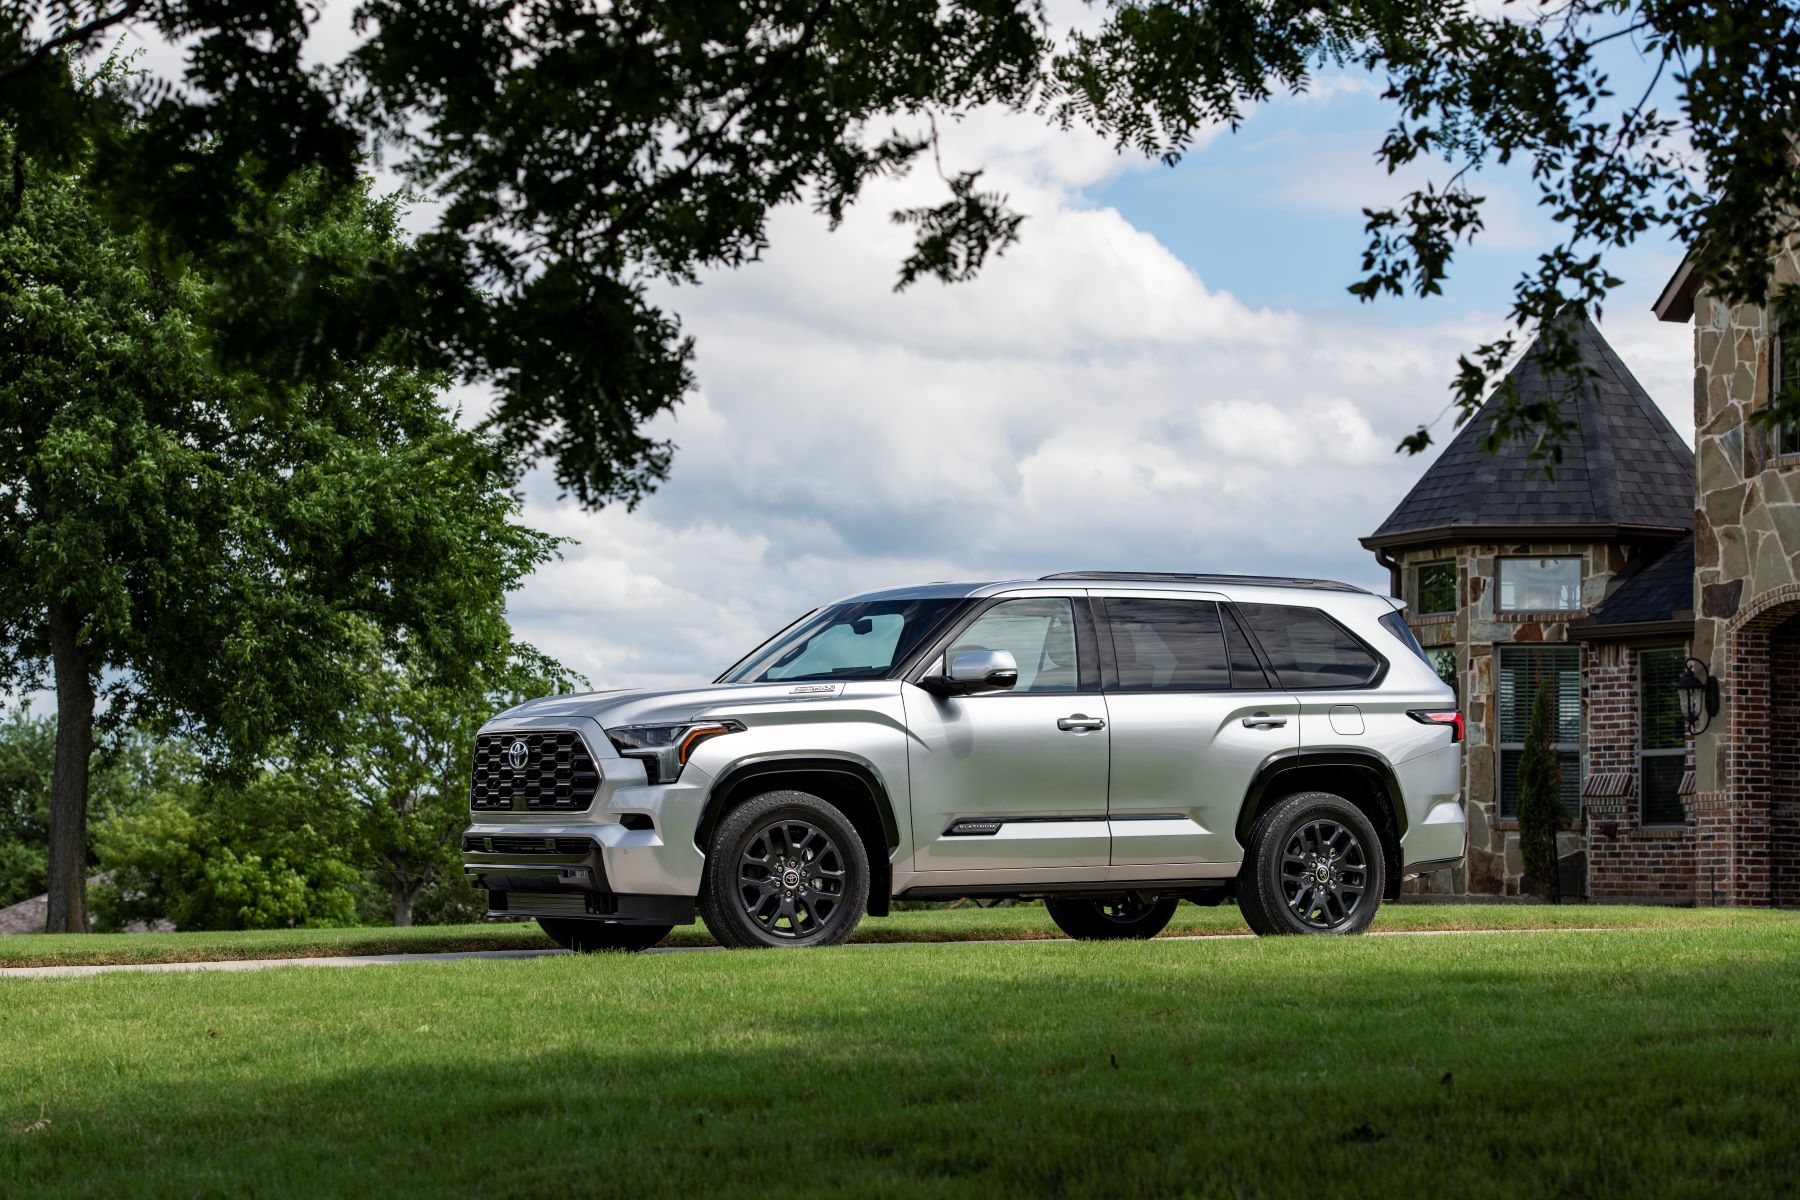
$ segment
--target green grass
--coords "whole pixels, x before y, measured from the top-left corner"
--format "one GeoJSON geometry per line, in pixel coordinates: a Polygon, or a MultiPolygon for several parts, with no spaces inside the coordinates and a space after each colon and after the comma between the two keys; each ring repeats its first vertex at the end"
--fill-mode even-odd
{"type": "MultiPolygon", "coordinates": [[[[533,923],[454,926],[113,935],[0,937],[0,967],[86,965],[545,948],[552,946],[533,923]]],[[[1375,930],[1498,930],[1550,928],[1708,926],[1746,921],[1789,919],[1777,912],[1719,909],[1683,909],[1653,906],[1388,904],[1379,911],[1375,930]]],[[[904,942],[1058,938],[1062,936],[1040,905],[1000,909],[919,910],[866,920],[855,935],[858,942],[904,942]]],[[[1205,908],[1183,904],[1166,933],[1172,935],[1243,933],[1247,931],[1235,906],[1205,908]]],[[[703,924],[676,928],[665,945],[714,945],[703,924]]]]}
{"type": "Polygon", "coordinates": [[[560,957],[347,969],[0,979],[0,1190],[8,1196],[462,1195],[495,1198],[553,1195],[1106,1195],[1492,1196],[1782,1194],[1800,1170],[1800,1051],[1792,1020],[1800,979],[1800,920],[1781,918],[1617,932],[1451,938],[1302,939],[858,947],[797,953],[560,957]]]}

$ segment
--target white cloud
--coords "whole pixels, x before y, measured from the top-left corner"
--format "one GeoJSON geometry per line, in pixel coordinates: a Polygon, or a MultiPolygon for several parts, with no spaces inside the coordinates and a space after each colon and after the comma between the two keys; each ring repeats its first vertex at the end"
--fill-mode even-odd
{"type": "Polygon", "coordinates": [[[1043,137],[1029,118],[985,115],[952,131],[946,159],[1005,144],[1009,152],[986,157],[991,177],[1029,214],[1023,243],[968,285],[890,290],[906,241],[886,215],[942,186],[930,171],[875,187],[836,234],[800,207],[776,214],[765,260],[668,296],[697,338],[700,393],[657,427],[679,445],[671,481],[635,513],[582,514],[537,493],[527,519],[583,540],[515,598],[518,631],[607,687],[708,677],[803,609],[853,591],[929,579],[1002,577],[1084,567],[1321,573],[1380,587],[1386,576],[1355,539],[1376,527],[1426,464],[1393,454],[1398,438],[1443,406],[1456,355],[1500,330],[1499,315],[1459,314],[1427,329],[1386,326],[1379,311],[1308,314],[1259,308],[1208,286],[1154,238],[1111,209],[1086,205],[1081,190],[1106,173],[1080,138],[1043,137]]]}

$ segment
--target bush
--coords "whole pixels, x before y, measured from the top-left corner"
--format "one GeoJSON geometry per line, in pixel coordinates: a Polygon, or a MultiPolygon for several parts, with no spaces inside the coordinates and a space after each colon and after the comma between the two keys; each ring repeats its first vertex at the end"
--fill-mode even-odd
{"type": "Polygon", "coordinates": [[[1556,701],[1548,679],[1541,682],[1532,706],[1529,728],[1520,759],[1518,817],[1520,844],[1525,874],[1536,881],[1539,895],[1552,903],[1561,902],[1560,865],[1557,849],[1557,834],[1566,822],[1567,814],[1561,794],[1560,762],[1552,744],[1556,701]]]}

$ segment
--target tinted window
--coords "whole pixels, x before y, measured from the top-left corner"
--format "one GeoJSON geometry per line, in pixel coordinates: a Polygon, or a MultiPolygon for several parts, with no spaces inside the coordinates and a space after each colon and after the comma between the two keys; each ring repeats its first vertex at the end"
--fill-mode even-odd
{"type": "Polygon", "coordinates": [[[1172,690],[1218,690],[1231,688],[1231,665],[1226,653],[1218,606],[1210,601],[1110,598],[1104,601],[1117,663],[1119,689],[1125,691],[1172,690]]]}
{"type": "Polygon", "coordinates": [[[1072,602],[1059,596],[1005,601],[986,611],[958,636],[947,652],[947,658],[968,650],[1005,650],[1012,654],[1019,668],[1019,680],[1012,692],[1075,692],[1078,678],[1072,602]]]}
{"type": "Polygon", "coordinates": [[[825,609],[799,622],[763,646],[720,680],[727,683],[883,678],[930,633],[957,602],[938,598],[842,604],[825,609]]]}
{"type": "Polygon", "coordinates": [[[1248,623],[1283,687],[1294,689],[1361,686],[1373,679],[1380,665],[1378,660],[1325,614],[1315,609],[1269,604],[1241,604],[1237,607],[1248,623]]]}
{"type": "Polygon", "coordinates": [[[1230,613],[1229,609],[1223,609],[1222,614],[1233,687],[1240,689],[1267,689],[1270,684],[1238,619],[1230,613]]]}

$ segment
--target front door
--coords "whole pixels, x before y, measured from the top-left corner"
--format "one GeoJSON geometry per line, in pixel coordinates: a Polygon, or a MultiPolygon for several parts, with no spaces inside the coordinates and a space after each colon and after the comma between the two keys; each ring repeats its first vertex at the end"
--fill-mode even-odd
{"type": "Polygon", "coordinates": [[[1019,683],[1010,691],[963,697],[938,697],[909,684],[902,688],[908,725],[916,871],[1105,868],[1109,860],[1107,809],[1109,738],[1106,701],[1099,691],[1090,626],[1086,626],[1085,598],[1046,595],[997,600],[952,639],[946,655],[974,649],[1008,650],[1019,666],[1019,683]]]}
{"type": "Polygon", "coordinates": [[[1236,820],[1258,767],[1270,754],[1299,744],[1299,703],[1267,677],[1230,608],[1193,594],[1145,595],[1105,596],[1100,637],[1106,639],[1114,657],[1106,684],[1111,729],[1110,814],[1115,866],[1238,862],[1242,852],[1236,836],[1236,820]]]}

